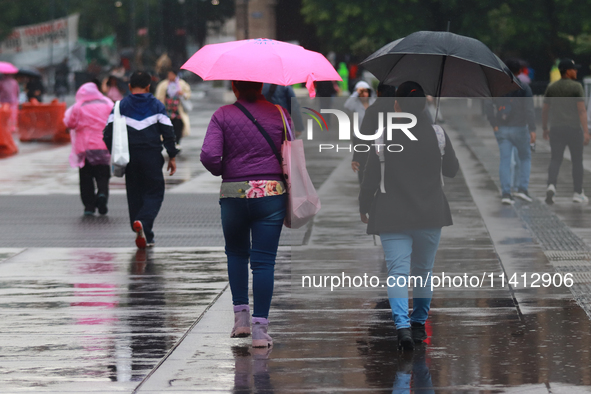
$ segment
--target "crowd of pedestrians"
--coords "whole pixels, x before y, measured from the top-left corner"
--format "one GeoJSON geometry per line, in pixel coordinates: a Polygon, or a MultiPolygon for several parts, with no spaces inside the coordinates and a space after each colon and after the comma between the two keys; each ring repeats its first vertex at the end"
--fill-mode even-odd
{"type": "MultiPolygon", "coordinates": [[[[401,349],[410,349],[427,338],[425,327],[432,296],[430,281],[442,228],[453,224],[441,177],[454,177],[460,168],[450,139],[428,109],[428,97],[419,82],[407,81],[396,87],[380,83],[375,92],[367,82],[359,80],[343,106],[355,114],[353,126],[363,134],[374,134],[377,128],[377,114],[394,111],[415,114],[417,121],[412,133],[418,138],[413,144],[406,144],[403,153],[376,149],[354,153],[351,166],[358,174],[360,187],[359,206],[361,221],[367,224],[367,232],[380,237],[390,278],[408,278],[409,274],[424,280],[423,285],[414,289],[412,307],[409,315],[408,285],[388,287],[388,295],[401,349]]],[[[280,236],[287,211],[287,189],[278,152],[288,127],[293,125],[297,136],[304,129],[293,88],[257,82],[233,81],[232,88],[237,100],[233,105],[222,106],[212,115],[201,150],[201,161],[207,170],[222,179],[220,191],[221,220],[228,263],[228,274],[234,307],[234,322],[231,337],[252,336],[253,347],[268,347],[274,343],[268,332],[269,316],[274,285],[274,268],[280,236]],[[249,266],[252,271],[253,311],[249,302],[249,266]]],[[[188,101],[192,90],[175,69],[171,69],[154,91],[150,74],[139,70],[133,73],[124,92],[115,78],[108,77],[102,85],[97,81],[82,85],[76,95],[76,104],[67,110],[64,120],[72,135],[71,165],[79,168],[81,197],[85,215],[108,214],[110,164],[115,118],[119,113],[125,119],[130,157],[125,172],[126,189],[130,223],[139,249],[155,245],[154,222],[163,202],[165,187],[163,168],[165,161],[162,150],[166,150],[170,175],[175,173],[180,140],[189,134],[188,101]]],[[[573,164],[574,202],[583,203],[588,201],[582,188],[582,152],[589,139],[583,89],[577,79],[577,65],[569,58],[558,63],[562,78],[547,87],[542,112],[543,138],[549,139],[552,153],[548,174],[546,203],[553,204],[559,170],[565,148],[569,147],[573,164]]],[[[529,184],[532,151],[536,141],[536,123],[532,92],[525,79],[519,77],[523,88],[488,101],[486,114],[499,146],[500,158],[501,203],[512,205],[514,196],[531,203],[529,184]]],[[[348,86],[318,81],[317,87],[322,104],[329,106],[327,99],[348,86]]],[[[523,68],[518,60],[508,59],[505,63],[518,78],[523,68]]],[[[407,142],[405,135],[394,134],[391,144],[407,142]]]]}

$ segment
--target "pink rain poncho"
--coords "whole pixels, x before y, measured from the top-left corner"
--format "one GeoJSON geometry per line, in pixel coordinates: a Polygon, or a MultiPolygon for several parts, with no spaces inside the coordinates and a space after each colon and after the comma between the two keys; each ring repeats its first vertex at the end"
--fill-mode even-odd
{"type": "Polygon", "coordinates": [[[0,103],[5,103],[9,104],[11,110],[11,114],[8,126],[9,128],[9,132],[13,133],[16,129],[18,112],[19,99],[19,95],[20,91],[19,86],[16,80],[10,75],[6,75],[0,79],[0,103]]]}
{"type": "Polygon", "coordinates": [[[109,165],[110,160],[110,156],[106,146],[103,140],[103,132],[114,103],[100,92],[94,83],[85,83],[78,90],[76,94],[76,103],[66,111],[64,118],[64,123],[70,130],[72,145],[72,150],[70,156],[70,162],[71,166],[80,168],[84,167],[86,159],[92,165],[109,165]]]}

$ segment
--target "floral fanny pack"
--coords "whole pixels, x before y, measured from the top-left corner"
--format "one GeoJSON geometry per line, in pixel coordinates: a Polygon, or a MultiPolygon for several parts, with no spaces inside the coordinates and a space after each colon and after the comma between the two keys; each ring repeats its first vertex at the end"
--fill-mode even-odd
{"type": "Polygon", "coordinates": [[[282,181],[270,180],[252,180],[254,181],[231,182],[223,182],[220,191],[220,198],[259,198],[271,196],[281,195],[286,192],[285,186],[282,181]]]}

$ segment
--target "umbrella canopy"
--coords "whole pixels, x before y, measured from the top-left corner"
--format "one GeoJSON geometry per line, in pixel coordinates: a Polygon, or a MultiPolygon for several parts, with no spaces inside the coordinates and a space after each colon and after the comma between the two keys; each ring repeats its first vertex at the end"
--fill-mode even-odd
{"type": "Polygon", "coordinates": [[[15,66],[8,62],[0,61],[0,73],[5,74],[15,74],[19,71],[18,70],[15,66]]]}
{"type": "Polygon", "coordinates": [[[297,83],[306,83],[311,97],[315,96],[313,81],[338,81],[342,79],[331,64],[322,54],[307,50],[300,46],[269,39],[250,39],[217,44],[206,45],[193,55],[181,68],[195,73],[205,80],[237,80],[270,83],[287,86],[297,83]]]}
{"type": "Polygon", "coordinates": [[[441,97],[499,97],[522,87],[507,67],[486,45],[475,39],[447,32],[420,31],[387,44],[364,60],[361,65],[376,76],[383,83],[396,86],[406,81],[415,81],[422,86],[426,94],[441,97]]]}
{"type": "Polygon", "coordinates": [[[42,76],[41,75],[37,70],[29,68],[19,68],[17,74],[20,75],[28,77],[34,77],[39,78],[42,76]]]}

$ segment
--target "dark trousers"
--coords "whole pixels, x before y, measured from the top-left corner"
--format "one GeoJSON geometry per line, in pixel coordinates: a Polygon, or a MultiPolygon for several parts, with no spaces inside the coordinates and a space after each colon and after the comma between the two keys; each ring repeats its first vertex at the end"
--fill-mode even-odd
{"type": "Polygon", "coordinates": [[[96,208],[96,197],[101,194],[108,198],[109,192],[109,187],[110,169],[108,165],[91,165],[86,159],[84,167],[79,169],[79,178],[81,199],[86,211],[94,212],[96,208]]]}
{"type": "Polygon", "coordinates": [[[249,199],[245,198],[220,198],[222,226],[226,245],[225,250],[228,262],[228,274],[234,305],[249,305],[248,290],[248,277],[249,259],[253,277],[253,290],[254,304],[253,317],[268,317],[274,286],[274,267],[281,232],[286,212],[287,194],[249,199]]]}
{"type": "Polygon", "coordinates": [[[127,197],[130,221],[132,228],[134,221],[138,220],[142,223],[148,244],[154,241],[154,234],[152,230],[154,221],[161,207],[163,201],[165,188],[165,183],[162,169],[164,164],[164,158],[159,150],[134,150],[130,149],[130,160],[125,173],[127,197]]]}
{"type": "Polygon", "coordinates": [[[171,120],[173,127],[177,144],[181,144],[180,143],[182,137],[184,124],[182,120],[179,118],[175,118],[171,120]]]}
{"type": "Polygon", "coordinates": [[[578,193],[582,193],[583,175],[583,134],[581,129],[569,128],[552,128],[550,132],[551,159],[548,171],[548,184],[556,185],[559,172],[565,149],[568,146],[570,152],[572,164],[572,173],[574,188],[574,192],[578,193]]]}

